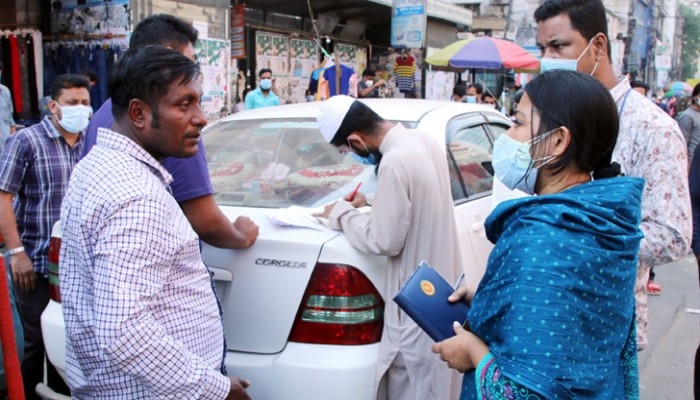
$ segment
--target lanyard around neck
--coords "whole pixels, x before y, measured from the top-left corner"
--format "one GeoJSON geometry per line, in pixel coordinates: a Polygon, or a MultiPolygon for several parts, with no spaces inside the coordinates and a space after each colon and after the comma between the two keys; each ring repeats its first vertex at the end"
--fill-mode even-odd
{"type": "Polygon", "coordinates": [[[626,92],[623,99],[621,106],[619,110],[619,115],[621,116],[623,111],[626,104],[627,99],[629,95],[632,90],[632,88],[629,88],[626,92]]]}

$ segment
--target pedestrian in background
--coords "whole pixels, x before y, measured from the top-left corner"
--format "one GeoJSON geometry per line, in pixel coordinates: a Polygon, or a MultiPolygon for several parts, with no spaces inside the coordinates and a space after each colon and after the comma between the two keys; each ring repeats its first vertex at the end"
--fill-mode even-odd
{"type": "Polygon", "coordinates": [[[482,103],[482,95],[484,90],[482,85],[478,83],[472,83],[467,86],[466,101],[468,103],[482,103]]]}
{"type": "Polygon", "coordinates": [[[274,86],[274,81],[272,78],[272,71],[268,68],[263,68],[258,72],[259,87],[251,91],[245,96],[245,109],[250,110],[263,107],[276,106],[280,104],[279,98],[275,93],[273,86],[274,86]]]}
{"type": "MultiPolygon", "coordinates": [[[[494,142],[493,165],[496,175],[511,189],[518,188],[534,196],[502,202],[485,221],[486,237],[496,245],[490,254],[486,272],[472,300],[467,320],[470,332],[455,324],[456,337],[434,344],[433,348],[451,367],[465,373],[461,399],[503,399],[630,399],[639,397],[633,296],[638,250],[642,234],[639,228],[643,179],[619,176],[619,165],[611,162],[619,126],[616,105],[604,86],[591,77],[572,71],[550,71],[540,75],[527,84],[516,114],[516,124],[494,142]]],[[[449,301],[460,301],[467,291],[458,288],[449,301]]]]}
{"type": "Polygon", "coordinates": [[[651,98],[652,96],[652,101],[660,108],[665,112],[668,114],[669,110],[668,106],[664,103],[663,99],[659,97],[656,93],[652,93],[651,98]]]}
{"type": "Polygon", "coordinates": [[[690,101],[690,106],[679,116],[678,123],[680,128],[686,140],[687,146],[689,165],[692,165],[693,157],[695,153],[695,149],[700,142],[700,82],[693,89],[690,101]]]}
{"type": "Polygon", "coordinates": [[[463,83],[459,83],[454,86],[451,98],[451,101],[456,102],[466,102],[466,85],[463,83]]]}
{"type": "MultiPolygon", "coordinates": [[[[617,105],[620,116],[620,130],[612,160],[620,164],[624,175],[644,178],[646,183],[642,200],[642,215],[641,228],[644,234],[638,256],[639,261],[637,283],[635,288],[638,343],[639,350],[646,346],[648,321],[647,288],[650,267],[679,259],[689,252],[692,232],[690,203],[688,191],[686,145],[677,123],[660,109],[631,88],[628,79],[619,80],[611,64],[606,12],[606,8],[601,0],[548,0],[537,8],[534,15],[537,26],[537,41],[542,53],[541,70],[560,69],[569,69],[592,75],[609,90],[617,105]]],[[[593,273],[588,279],[592,285],[596,278],[593,273]]],[[[571,92],[569,97],[580,95],[571,92]]]]}
{"type": "Polygon", "coordinates": [[[641,94],[642,96],[647,97],[647,94],[649,90],[649,86],[644,83],[640,81],[631,81],[630,83],[630,87],[634,90],[641,94]]]}
{"type": "MultiPolygon", "coordinates": [[[[27,398],[37,398],[34,387],[43,380],[44,372],[45,352],[40,321],[41,314],[50,300],[48,277],[48,255],[52,226],[59,220],[60,208],[73,168],[78,161],[84,140],[83,134],[92,115],[88,80],[83,75],[60,75],[53,80],[50,91],[51,100],[48,105],[52,115],[44,118],[40,123],[19,131],[8,139],[0,157],[0,232],[8,248],[13,283],[24,327],[25,345],[25,357],[22,363],[22,374],[27,398]]],[[[68,394],[68,390],[52,364],[46,362],[48,384],[55,390],[68,394]]]]}
{"type": "Polygon", "coordinates": [[[386,81],[377,77],[375,71],[371,69],[367,68],[363,72],[361,80],[358,83],[358,98],[379,98],[379,89],[381,86],[386,84],[386,81]]]}
{"type": "MultiPolygon", "coordinates": [[[[232,223],[219,208],[215,201],[209,175],[204,144],[200,137],[199,150],[193,158],[168,158],[163,161],[163,166],[173,177],[171,188],[173,196],[177,200],[198,236],[205,242],[217,247],[228,248],[246,248],[251,246],[258,237],[259,227],[248,217],[240,216],[232,223]]],[[[135,28],[131,35],[129,47],[133,48],[146,45],[159,45],[177,50],[190,59],[195,60],[194,46],[197,42],[198,32],[186,21],[168,14],[157,14],[144,19],[135,28]]],[[[85,145],[81,157],[85,157],[96,143],[99,128],[110,128],[115,120],[112,114],[112,102],[108,99],[96,113],[88,128],[85,145]]]]}
{"type": "Polygon", "coordinates": [[[248,381],[225,376],[224,359],[226,352],[220,313],[207,268],[201,260],[198,237],[169,190],[172,177],[159,161],[169,157],[192,157],[198,152],[200,131],[208,123],[200,105],[202,92],[199,67],[180,52],[160,46],[137,46],[128,50],[113,69],[108,87],[115,119],[113,130],[101,127],[95,147],[76,167],[61,209],[63,232],[60,277],[67,346],[66,359],[68,381],[75,398],[128,399],[166,398],[183,399],[247,399],[248,381]]]}
{"type": "MultiPolygon", "coordinates": [[[[323,104],[317,119],[321,132],[326,140],[336,147],[349,146],[353,152],[362,157],[372,156],[378,166],[377,186],[375,196],[366,196],[359,192],[353,199],[340,201],[327,206],[321,217],[326,217],[334,229],[342,229],[351,245],[365,253],[389,256],[385,293],[396,293],[422,261],[429,263],[446,279],[454,281],[461,272],[461,259],[447,164],[443,148],[429,135],[386,121],[363,103],[347,96],[334,96],[323,104]],[[357,207],[371,206],[370,213],[360,213],[357,207]]],[[[384,322],[377,369],[378,399],[403,400],[421,399],[447,400],[453,384],[457,384],[456,375],[453,381],[449,370],[430,350],[433,340],[392,301],[385,304],[384,322]]]]}
{"type": "MultiPolygon", "coordinates": [[[[4,85],[0,84],[0,150],[2,150],[4,143],[15,131],[15,123],[13,117],[13,107],[11,94],[9,89],[4,85]]],[[[0,78],[2,77],[3,65],[0,60],[0,78]]]]}
{"type": "Polygon", "coordinates": [[[490,92],[486,92],[482,94],[482,104],[484,104],[492,107],[496,109],[497,110],[499,109],[497,100],[496,99],[490,92]]]}

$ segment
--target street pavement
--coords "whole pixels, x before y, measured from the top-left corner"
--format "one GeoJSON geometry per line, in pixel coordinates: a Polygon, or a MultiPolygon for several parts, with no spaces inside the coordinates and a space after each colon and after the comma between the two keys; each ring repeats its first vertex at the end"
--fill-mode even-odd
{"type": "Polygon", "coordinates": [[[639,353],[640,383],[640,400],[693,400],[694,356],[700,342],[700,314],[687,312],[688,309],[700,310],[700,289],[698,283],[698,269],[694,256],[689,256],[678,261],[660,266],[655,268],[656,280],[662,287],[663,291],[660,296],[649,296],[649,345],[639,353]]]}

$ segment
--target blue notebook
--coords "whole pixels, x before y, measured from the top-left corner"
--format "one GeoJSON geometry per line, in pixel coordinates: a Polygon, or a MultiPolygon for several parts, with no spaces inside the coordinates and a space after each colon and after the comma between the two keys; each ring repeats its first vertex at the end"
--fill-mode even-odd
{"type": "Polygon", "coordinates": [[[409,278],[402,289],[397,293],[393,300],[434,340],[438,342],[454,336],[453,322],[458,320],[464,327],[469,309],[468,303],[461,301],[451,304],[447,299],[455,289],[436,271],[423,261],[409,278]]]}

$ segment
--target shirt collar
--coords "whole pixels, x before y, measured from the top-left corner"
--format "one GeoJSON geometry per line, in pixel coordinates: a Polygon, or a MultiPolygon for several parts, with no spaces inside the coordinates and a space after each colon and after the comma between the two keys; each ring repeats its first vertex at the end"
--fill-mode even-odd
{"type": "Polygon", "coordinates": [[[619,103],[623,97],[631,88],[629,81],[627,77],[625,77],[614,87],[609,91],[616,102],[619,103]]]}
{"type": "Polygon", "coordinates": [[[165,185],[169,185],[173,180],[171,174],[162,166],[163,165],[144,149],[132,140],[121,134],[106,128],[99,128],[96,141],[96,145],[125,153],[149,167],[159,178],[165,185]]]}
{"type": "Polygon", "coordinates": [[[41,124],[45,131],[47,136],[52,139],[61,138],[62,135],[54,124],[52,118],[53,115],[47,115],[42,119],[41,124]]]}
{"type": "Polygon", "coordinates": [[[380,153],[385,154],[389,149],[392,145],[394,141],[398,138],[399,134],[405,130],[405,127],[400,123],[396,123],[394,127],[393,127],[386,133],[382,142],[379,149],[380,153]]]}

